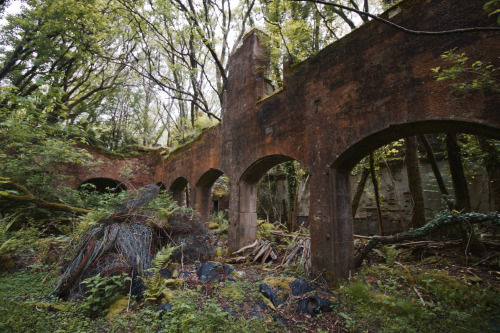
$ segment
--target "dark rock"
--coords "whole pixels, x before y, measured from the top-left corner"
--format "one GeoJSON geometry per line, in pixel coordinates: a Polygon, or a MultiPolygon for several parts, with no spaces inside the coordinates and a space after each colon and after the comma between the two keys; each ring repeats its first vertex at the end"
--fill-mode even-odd
{"type": "Polygon", "coordinates": [[[249,311],[249,316],[259,318],[257,319],[264,320],[264,318],[262,315],[262,310],[267,310],[270,308],[261,300],[259,300],[253,305],[250,312],[249,311]]]}
{"type": "Polygon", "coordinates": [[[335,303],[325,299],[315,296],[311,296],[306,298],[299,300],[298,307],[298,312],[302,312],[308,314],[313,317],[317,315],[322,312],[332,312],[332,307],[335,303]]]}
{"type": "Polygon", "coordinates": [[[279,300],[278,296],[272,287],[264,283],[262,283],[259,287],[260,292],[264,295],[263,296],[269,299],[275,307],[280,305],[283,303],[279,300]]]}
{"type": "Polygon", "coordinates": [[[285,320],[280,316],[276,315],[277,316],[273,316],[274,321],[278,322],[282,327],[285,323],[285,320]]]}
{"type": "Polygon", "coordinates": [[[133,272],[132,282],[131,291],[131,295],[140,298],[144,292],[147,288],[144,284],[142,280],[137,273],[137,272],[134,267],[133,272]]]}
{"type": "Polygon", "coordinates": [[[155,311],[168,311],[172,310],[173,306],[169,303],[164,303],[166,304],[161,304],[161,305],[157,307],[155,311]]]}
{"type": "Polygon", "coordinates": [[[169,269],[168,268],[164,268],[158,271],[159,275],[166,279],[170,279],[172,276],[172,275],[169,269]]]}
{"type": "Polygon", "coordinates": [[[225,312],[226,312],[234,316],[238,316],[238,313],[229,309],[230,308],[226,306],[221,309],[225,312]]]}
{"type": "Polygon", "coordinates": [[[154,332],[157,333],[168,333],[168,331],[164,328],[161,327],[159,328],[154,332]]]}
{"type": "Polygon", "coordinates": [[[61,290],[61,287],[59,286],[52,294],[46,297],[46,300],[49,301],[55,300],[60,297],[62,296],[60,295],[59,294],[61,290]]]}
{"type": "Polygon", "coordinates": [[[111,330],[112,328],[111,324],[108,324],[104,326],[99,329],[99,332],[107,332],[111,330]]]}
{"type": "Polygon", "coordinates": [[[259,308],[263,310],[269,310],[269,307],[263,302],[265,301],[259,300],[256,302],[256,306],[254,306],[254,310],[255,310],[259,311],[258,307],[259,308]]]}
{"type": "Polygon", "coordinates": [[[179,275],[180,278],[184,278],[189,276],[191,273],[192,272],[184,271],[186,272],[181,272],[179,275]]]}
{"type": "Polygon", "coordinates": [[[291,288],[291,292],[293,296],[300,296],[304,294],[315,290],[310,284],[305,281],[298,279],[289,284],[290,288],[291,288]]]}
{"type": "Polygon", "coordinates": [[[206,262],[201,265],[199,270],[197,271],[197,275],[200,281],[206,282],[212,279],[212,282],[220,280],[224,276],[228,277],[234,269],[231,265],[224,264],[212,262],[206,262]]]}

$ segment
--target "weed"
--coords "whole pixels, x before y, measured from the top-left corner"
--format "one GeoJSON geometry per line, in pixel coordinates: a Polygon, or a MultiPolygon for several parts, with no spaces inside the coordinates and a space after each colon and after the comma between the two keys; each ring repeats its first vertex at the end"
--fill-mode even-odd
{"type": "Polygon", "coordinates": [[[395,247],[391,246],[382,246],[381,250],[376,249],[372,250],[384,258],[386,263],[390,265],[392,265],[396,259],[397,255],[398,257],[399,252],[395,247]]]}
{"type": "Polygon", "coordinates": [[[84,311],[92,316],[99,316],[104,315],[104,310],[107,309],[114,299],[117,294],[124,286],[126,282],[132,280],[124,272],[120,275],[115,275],[108,277],[102,277],[98,274],[81,282],[86,284],[89,289],[87,293],[87,296],[83,304],[84,311]]]}
{"type": "Polygon", "coordinates": [[[226,212],[222,211],[217,212],[211,215],[209,223],[214,226],[214,228],[210,228],[212,232],[213,233],[221,238],[227,238],[228,225],[229,225],[228,221],[226,217],[226,212]]]}

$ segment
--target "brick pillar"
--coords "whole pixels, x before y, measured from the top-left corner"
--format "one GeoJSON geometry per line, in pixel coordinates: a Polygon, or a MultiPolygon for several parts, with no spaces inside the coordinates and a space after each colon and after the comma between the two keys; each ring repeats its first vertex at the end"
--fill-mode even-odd
{"type": "Polygon", "coordinates": [[[349,175],[349,171],[332,169],[330,174],[332,187],[331,190],[331,236],[332,259],[331,263],[327,269],[333,275],[333,279],[336,280],[349,277],[354,271],[354,248],[353,225],[352,211],[350,191],[349,175]]]}

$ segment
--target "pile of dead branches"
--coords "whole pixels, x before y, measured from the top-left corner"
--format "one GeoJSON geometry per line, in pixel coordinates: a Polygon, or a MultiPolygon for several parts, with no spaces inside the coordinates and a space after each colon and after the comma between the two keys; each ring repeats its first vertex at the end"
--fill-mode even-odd
{"type": "Polygon", "coordinates": [[[295,234],[289,234],[281,232],[273,232],[272,230],[271,234],[281,239],[290,238],[284,254],[279,256],[279,251],[273,248],[273,244],[270,240],[258,239],[253,243],[238,250],[235,254],[245,254],[247,255],[226,260],[232,263],[249,261],[250,262],[259,262],[268,266],[278,263],[277,268],[287,265],[293,265],[302,266],[305,272],[309,272],[311,265],[311,244],[310,237],[300,234],[300,232],[295,234]],[[280,262],[278,258],[282,257],[280,262]]]}
{"type": "Polygon", "coordinates": [[[128,200],[121,205],[112,216],[99,221],[99,226],[90,230],[85,234],[76,250],[72,260],[68,263],[55,292],[56,296],[64,298],[76,298],[84,296],[86,288],[82,281],[95,275],[108,276],[125,273],[131,276],[144,275],[145,271],[150,268],[153,259],[157,251],[166,245],[179,246],[170,258],[187,263],[209,257],[213,254],[213,237],[197,214],[184,214],[181,209],[169,217],[167,221],[157,221],[156,212],[139,209],[158,195],[160,189],[155,185],[149,185],[140,190],[138,198],[128,200]]]}

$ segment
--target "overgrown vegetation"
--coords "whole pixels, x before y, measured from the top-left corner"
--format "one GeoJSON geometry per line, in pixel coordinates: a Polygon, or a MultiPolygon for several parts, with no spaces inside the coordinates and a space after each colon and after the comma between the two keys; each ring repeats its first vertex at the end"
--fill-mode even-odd
{"type": "MultiPolygon", "coordinates": [[[[461,252],[459,243],[451,247],[439,247],[440,242],[425,242],[411,246],[385,246],[371,253],[365,265],[347,281],[335,286],[323,285],[334,305],[332,311],[313,317],[297,312],[295,299],[284,297],[291,292],[288,284],[297,278],[321,281],[321,276],[305,274],[299,262],[279,268],[275,265],[263,270],[261,263],[247,263],[234,265],[237,273],[230,275],[237,278],[221,280],[217,282],[203,283],[193,276],[196,265],[181,265],[171,257],[178,248],[170,245],[158,252],[152,263],[150,273],[141,279],[146,288],[141,298],[131,295],[130,276],[121,274],[104,277],[96,275],[82,282],[87,286],[86,298],[64,301],[50,296],[56,287],[61,264],[70,258],[69,245],[84,228],[75,225],[70,237],[64,236],[39,238],[28,233],[16,234],[16,240],[24,243],[21,252],[6,248],[3,253],[10,256],[11,266],[2,266],[4,271],[0,277],[0,329],[10,332],[68,331],[91,332],[99,330],[117,332],[141,331],[153,332],[159,329],[170,332],[234,332],[325,331],[354,332],[361,331],[376,332],[397,331],[414,332],[442,330],[460,332],[489,329],[495,325],[500,315],[500,295],[498,289],[498,277],[491,273],[499,270],[498,253],[493,250],[487,260],[472,259],[461,252]],[[284,303],[276,307],[263,297],[258,290],[262,282],[282,290],[278,295],[284,303]],[[268,310],[255,310],[260,301],[269,306],[268,310]],[[173,276],[165,277],[161,271],[168,268],[173,276]],[[167,311],[158,305],[168,304],[167,311]]],[[[287,231],[277,229],[270,223],[263,222],[258,236],[272,241],[280,257],[297,244],[294,238],[277,236],[287,231]]],[[[181,209],[167,198],[161,197],[148,203],[147,209],[156,209],[166,222],[181,209]]],[[[222,211],[211,220],[223,231],[227,222],[222,211]]],[[[126,194],[102,194],[101,203],[107,200],[110,204],[126,194]]],[[[82,217],[76,224],[89,225],[92,217],[97,221],[104,213],[82,217]]],[[[222,262],[235,256],[224,249],[216,257],[222,262]]],[[[496,230],[494,225],[486,225],[481,229],[493,236],[490,230],[496,230]]],[[[359,248],[367,241],[356,241],[359,248]]]]}

